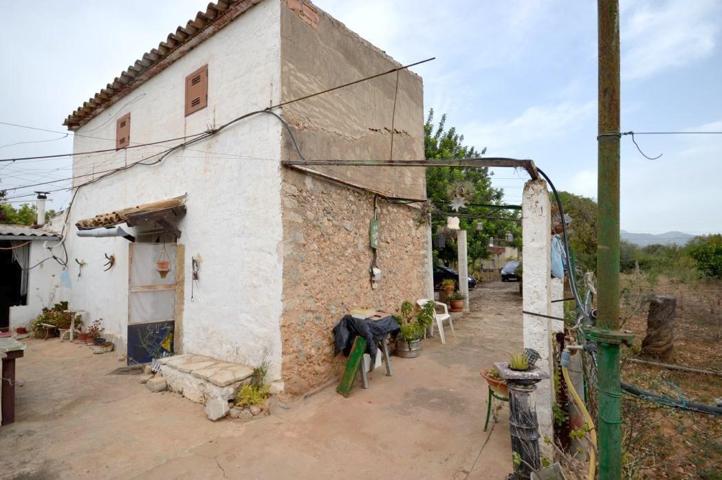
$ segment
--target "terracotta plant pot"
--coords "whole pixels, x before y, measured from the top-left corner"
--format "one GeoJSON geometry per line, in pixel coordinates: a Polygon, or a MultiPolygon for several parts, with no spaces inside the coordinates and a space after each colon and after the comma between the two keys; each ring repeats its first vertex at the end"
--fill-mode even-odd
{"type": "Polygon", "coordinates": [[[25,327],[17,327],[16,329],[16,333],[19,334],[27,334],[28,332],[27,328],[25,327]]]}
{"type": "Polygon", "coordinates": [[[80,332],[77,337],[78,341],[82,342],[86,342],[87,341],[89,337],[88,333],[84,332],[80,332]]]}
{"type": "Polygon", "coordinates": [[[463,312],[464,310],[464,305],[465,303],[463,299],[459,300],[450,300],[450,311],[453,312],[463,312]]]}
{"type": "Polygon", "coordinates": [[[170,261],[168,260],[158,260],[156,263],[156,268],[161,278],[165,278],[170,270],[170,261]]]}
{"type": "Polygon", "coordinates": [[[508,386],[505,381],[505,380],[493,377],[486,370],[482,370],[481,375],[485,380],[494,393],[500,396],[508,398],[508,386]]]}

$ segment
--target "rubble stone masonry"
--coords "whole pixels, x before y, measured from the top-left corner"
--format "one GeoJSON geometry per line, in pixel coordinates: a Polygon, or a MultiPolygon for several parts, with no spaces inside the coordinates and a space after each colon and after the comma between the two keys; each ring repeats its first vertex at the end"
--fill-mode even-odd
{"type": "Polygon", "coordinates": [[[373,195],[286,169],[282,189],[284,244],[284,272],[283,311],[281,328],[283,361],[283,378],[286,391],[292,394],[304,393],[324,383],[338,374],[344,358],[334,359],[332,329],[341,317],[354,308],[373,308],[394,312],[405,299],[413,301],[424,296],[427,255],[426,248],[426,226],[418,223],[420,210],[409,206],[389,203],[381,198],[378,202],[380,233],[377,263],[383,274],[378,289],[371,289],[369,270],[373,254],[369,246],[369,223],[373,215],[373,195]]]}

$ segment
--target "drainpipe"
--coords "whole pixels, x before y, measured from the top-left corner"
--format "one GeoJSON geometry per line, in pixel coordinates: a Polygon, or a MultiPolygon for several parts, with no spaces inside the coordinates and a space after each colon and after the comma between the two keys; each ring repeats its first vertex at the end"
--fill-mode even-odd
{"type": "Polygon", "coordinates": [[[619,0],[598,0],[598,213],[599,223],[597,239],[598,311],[597,327],[588,330],[588,337],[598,345],[598,422],[599,480],[619,480],[621,476],[621,422],[620,343],[631,343],[631,336],[619,331],[620,209],[620,63],[619,0]]]}
{"type": "Polygon", "coordinates": [[[43,226],[45,223],[45,213],[47,196],[47,192],[37,192],[36,205],[36,210],[37,214],[36,225],[39,226],[43,226]]]}

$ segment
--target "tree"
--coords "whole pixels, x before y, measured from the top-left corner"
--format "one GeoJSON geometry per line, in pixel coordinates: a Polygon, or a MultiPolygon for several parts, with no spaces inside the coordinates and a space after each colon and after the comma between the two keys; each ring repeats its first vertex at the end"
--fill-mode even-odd
{"type": "Polygon", "coordinates": [[[36,208],[34,205],[25,203],[16,208],[8,203],[0,203],[0,224],[8,224],[31,225],[35,224],[37,217],[36,208]]]}
{"type": "MultiPolygon", "coordinates": [[[[0,189],[0,224],[34,225],[37,220],[37,214],[36,205],[29,203],[24,203],[16,208],[9,203],[4,203],[6,196],[6,191],[0,189]]],[[[46,221],[56,215],[55,210],[47,210],[45,215],[46,221]]]]}
{"type": "MultiPolygon", "coordinates": [[[[518,245],[520,237],[519,213],[515,211],[502,210],[481,206],[487,204],[502,204],[503,190],[491,187],[491,176],[487,168],[449,167],[433,167],[426,170],[427,196],[432,201],[432,228],[435,233],[445,226],[447,216],[459,216],[461,228],[467,230],[468,254],[472,266],[479,260],[488,256],[488,247],[490,238],[504,239],[508,232],[514,236],[513,244],[518,245]],[[456,213],[450,209],[454,186],[464,185],[470,193],[467,197],[467,206],[456,213]],[[483,229],[476,228],[480,221],[483,229]]],[[[446,115],[442,115],[438,125],[434,125],[434,112],[431,108],[424,126],[425,136],[425,154],[427,159],[449,159],[474,158],[482,155],[472,146],[464,145],[464,137],[453,127],[446,129],[446,115]]],[[[435,256],[446,263],[457,258],[455,238],[449,237],[444,248],[436,249],[435,256]]]]}
{"type": "Polygon", "coordinates": [[[687,246],[688,255],[695,261],[697,268],[702,275],[712,278],[722,278],[722,234],[695,237],[687,246]]]}
{"type": "MultiPolygon", "coordinates": [[[[584,271],[596,271],[597,241],[597,205],[595,201],[589,198],[561,191],[559,195],[565,214],[572,218],[567,230],[569,238],[569,244],[576,267],[584,271]]],[[[558,210],[556,201],[552,196],[552,217],[558,217],[558,210]]]]}

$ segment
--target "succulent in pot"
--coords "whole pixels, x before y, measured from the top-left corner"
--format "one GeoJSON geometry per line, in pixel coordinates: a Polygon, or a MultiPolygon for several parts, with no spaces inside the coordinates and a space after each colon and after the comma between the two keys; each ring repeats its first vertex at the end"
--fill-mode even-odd
{"type": "Polygon", "coordinates": [[[509,364],[509,368],[516,371],[526,371],[530,369],[528,357],[523,353],[516,353],[511,356],[509,364]]]}

